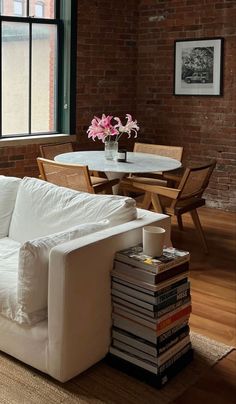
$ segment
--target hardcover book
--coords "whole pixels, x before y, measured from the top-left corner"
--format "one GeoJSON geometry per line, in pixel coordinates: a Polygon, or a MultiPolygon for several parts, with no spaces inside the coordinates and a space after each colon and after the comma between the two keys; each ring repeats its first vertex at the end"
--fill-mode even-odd
{"type": "Polygon", "coordinates": [[[176,296],[172,297],[161,303],[157,305],[155,305],[126,294],[115,289],[112,289],[112,296],[116,297],[122,300],[123,300],[123,305],[125,306],[127,301],[137,306],[137,308],[141,307],[147,310],[151,311],[155,313],[153,317],[155,318],[159,318],[170,311],[172,311],[183,304],[183,302],[191,300],[190,299],[190,290],[185,291],[185,296],[182,291],[179,298],[176,299],[176,296]]]}
{"type": "Polygon", "coordinates": [[[151,257],[144,254],[143,251],[142,245],[139,245],[117,252],[115,258],[119,261],[127,263],[131,265],[151,272],[155,274],[166,270],[176,266],[182,263],[189,261],[190,257],[189,252],[180,250],[173,247],[163,248],[163,255],[159,257],[151,257]]]}
{"type": "Polygon", "coordinates": [[[176,301],[188,296],[190,293],[190,282],[186,282],[179,286],[164,294],[158,295],[158,297],[156,293],[152,294],[148,293],[143,289],[142,291],[137,289],[134,285],[128,286],[123,284],[118,281],[114,280],[112,282],[112,289],[113,291],[117,290],[127,295],[127,296],[131,296],[142,301],[156,305],[157,309],[158,310],[168,305],[176,302],[176,301]]]}
{"type": "Polygon", "coordinates": [[[131,346],[121,341],[114,339],[112,343],[112,346],[129,354],[134,355],[138,358],[142,360],[146,360],[155,365],[159,366],[163,365],[166,361],[170,359],[177,353],[190,343],[190,336],[188,335],[174,345],[165,352],[159,355],[155,356],[155,357],[138,349],[131,346]]]}
{"type": "Polygon", "coordinates": [[[149,319],[144,316],[140,316],[136,313],[131,310],[124,307],[122,309],[115,307],[112,316],[113,319],[130,319],[130,320],[143,325],[154,330],[159,330],[163,329],[167,325],[171,324],[174,321],[182,317],[183,316],[191,313],[191,303],[190,299],[185,299],[187,300],[183,300],[182,305],[178,307],[174,310],[162,316],[155,319],[149,319]]]}
{"type": "Polygon", "coordinates": [[[173,294],[173,290],[186,284],[188,281],[187,277],[183,277],[180,274],[177,280],[174,276],[174,280],[173,277],[170,284],[168,280],[166,284],[166,285],[160,289],[156,289],[156,285],[154,286],[144,282],[138,281],[136,279],[124,277],[125,276],[120,276],[118,277],[112,270],[112,279],[113,281],[130,288],[132,288],[136,290],[157,298],[163,300],[164,296],[171,295],[171,291],[173,294]]]}
{"type": "Polygon", "coordinates": [[[124,263],[120,261],[115,260],[114,265],[114,269],[115,273],[120,273],[141,281],[148,282],[155,284],[163,282],[180,274],[189,271],[189,262],[187,261],[179,263],[173,266],[167,270],[158,273],[154,273],[147,270],[132,266],[131,264],[124,263]]]}
{"type": "Polygon", "coordinates": [[[125,318],[121,316],[115,315],[115,319],[113,316],[113,326],[114,326],[121,329],[131,333],[148,341],[154,343],[156,343],[158,337],[170,330],[178,325],[185,323],[189,320],[189,314],[181,316],[181,317],[175,320],[174,320],[168,324],[165,324],[162,329],[157,329],[155,330],[127,318],[125,318]]]}
{"type": "Polygon", "coordinates": [[[132,376],[156,388],[160,388],[164,386],[167,382],[177,374],[187,365],[192,361],[193,357],[193,349],[190,348],[185,352],[171,365],[168,368],[156,375],[148,371],[143,368],[125,360],[115,355],[108,354],[105,360],[109,365],[114,367],[126,373],[130,376],[132,376]]]}
{"type": "Polygon", "coordinates": [[[150,355],[156,357],[166,351],[184,338],[189,335],[189,326],[184,323],[178,326],[173,328],[165,334],[163,334],[162,338],[158,337],[155,343],[149,342],[142,338],[125,331],[118,328],[113,327],[112,336],[113,340],[121,341],[122,342],[137,349],[150,355]]]}
{"type": "Polygon", "coordinates": [[[125,352],[120,349],[112,347],[110,347],[109,352],[114,355],[119,357],[120,358],[132,363],[156,375],[160,374],[163,372],[174,363],[183,355],[191,349],[191,343],[190,343],[186,345],[186,346],[176,353],[168,360],[161,365],[159,366],[147,360],[141,359],[134,355],[130,353],[129,354],[125,352]]]}
{"type": "MultiPolygon", "coordinates": [[[[125,282],[136,285],[153,292],[163,293],[168,290],[172,289],[173,285],[178,282],[181,281],[187,281],[187,278],[189,273],[188,272],[184,272],[180,274],[176,275],[171,278],[157,284],[144,281],[141,280],[136,277],[130,276],[130,274],[120,272],[113,269],[111,273],[112,277],[117,279],[118,280],[122,280],[125,282]]],[[[141,271],[144,272],[146,271],[141,271]]]]}

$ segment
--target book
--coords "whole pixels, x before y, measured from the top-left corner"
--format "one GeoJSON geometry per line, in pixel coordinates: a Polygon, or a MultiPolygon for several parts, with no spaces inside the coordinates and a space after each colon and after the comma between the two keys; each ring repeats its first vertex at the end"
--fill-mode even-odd
{"type": "Polygon", "coordinates": [[[168,313],[159,318],[155,319],[156,320],[150,319],[145,319],[144,316],[140,316],[135,313],[131,313],[131,310],[127,310],[124,308],[120,309],[115,307],[112,316],[113,319],[120,320],[122,321],[122,318],[128,319],[132,321],[140,324],[149,328],[153,330],[160,330],[165,327],[166,324],[171,324],[171,322],[176,320],[180,318],[184,315],[191,314],[191,302],[189,298],[186,302],[184,301],[182,305],[175,310],[168,313]]]}
{"type": "Polygon", "coordinates": [[[157,310],[162,308],[166,305],[174,303],[176,301],[185,297],[190,293],[190,282],[187,281],[179,286],[172,289],[164,294],[160,294],[156,292],[152,292],[146,293],[145,289],[139,290],[135,285],[129,284],[125,284],[121,281],[114,279],[112,281],[112,291],[117,290],[121,292],[126,294],[127,296],[131,296],[135,298],[154,305],[157,307],[157,310]],[[170,303],[170,298],[172,300],[170,303]]]}
{"type": "Polygon", "coordinates": [[[187,278],[189,273],[187,272],[181,273],[172,277],[172,278],[166,280],[157,284],[153,283],[146,282],[136,278],[120,272],[113,269],[111,273],[112,278],[121,281],[140,287],[151,292],[163,293],[171,289],[175,283],[184,281],[183,282],[187,281],[187,278]]]}
{"type": "Polygon", "coordinates": [[[163,286],[160,290],[159,288],[157,289],[151,285],[145,282],[141,282],[134,279],[129,278],[129,280],[125,279],[123,279],[123,276],[119,277],[118,277],[112,273],[112,281],[116,282],[127,287],[129,287],[150,295],[151,296],[159,297],[160,296],[170,292],[172,290],[185,284],[189,281],[187,277],[183,278],[180,273],[179,277],[181,278],[179,279],[172,278],[172,282],[168,284],[163,288],[163,286]],[[152,286],[151,288],[148,286],[152,286]]]}
{"type": "Polygon", "coordinates": [[[163,353],[155,357],[138,349],[119,340],[113,339],[112,344],[113,347],[123,351],[124,352],[131,354],[136,356],[137,358],[146,360],[155,365],[160,366],[164,364],[165,362],[171,358],[188,344],[190,343],[190,336],[188,335],[185,337],[170,348],[163,353]]]}
{"type": "Polygon", "coordinates": [[[136,246],[117,252],[115,256],[116,260],[120,261],[151,272],[155,274],[169,269],[182,263],[189,261],[190,257],[189,252],[180,250],[176,248],[172,247],[167,247],[163,249],[163,255],[160,257],[151,257],[147,255],[143,254],[143,248],[141,244],[136,246]]]}
{"type": "Polygon", "coordinates": [[[130,319],[119,316],[118,318],[117,314],[113,320],[113,326],[114,326],[121,329],[131,333],[148,341],[154,343],[156,343],[158,337],[180,324],[181,324],[189,320],[189,314],[186,314],[179,318],[174,321],[174,320],[170,323],[165,325],[163,328],[155,330],[145,326],[137,322],[130,320],[130,319]]]}
{"type": "Polygon", "coordinates": [[[141,359],[134,355],[130,353],[129,354],[117,348],[112,347],[112,345],[109,349],[109,352],[115,356],[119,356],[118,357],[134,364],[156,375],[160,374],[164,371],[180,358],[183,355],[191,349],[191,343],[189,343],[183,348],[172,356],[170,359],[165,362],[160,366],[157,365],[152,363],[147,360],[141,359]]]}
{"type": "Polygon", "coordinates": [[[162,353],[163,353],[172,346],[180,341],[189,334],[189,328],[188,324],[183,323],[178,326],[173,328],[172,333],[166,332],[166,338],[159,339],[160,337],[157,338],[156,343],[152,343],[142,338],[125,331],[118,328],[113,327],[112,332],[112,339],[118,340],[131,346],[152,356],[156,357],[162,353]]]}
{"type": "MultiPolygon", "coordinates": [[[[124,313],[129,313],[135,317],[137,316],[151,323],[156,324],[158,319],[160,319],[158,320],[164,319],[165,314],[166,316],[171,312],[175,312],[177,309],[182,307],[183,305],[190,304],[191,300],[191,299],[190,295],[187,296],[177,301],[173,304],[168,305],[163,307],[162,309],[156,310],[151,310],[153,313],[153,317],[149,316],[144,313],[138,311],[139,308],[142,307],[132,303],[132,307],[126,305],[130,302],[123,300],[122,298],[122,305],[118,304],[115,303],[113,310],[114,313],[122,314],[120,313],[126,314],[124,313]]],[[[156,307],[157,306],[152,306],[152,308],[156,307]]]]}
{"type": "MultiPolygon", "coordinates": [[[[158,316],[158,312],[156,311],[150,310],[142,307],[123,299],[113,296],[112,299],[113,307],[118,307],[126,309],[130,309],[130,312],[142,317],[155,320],[158,316]]],[[[184,301],[179,301],[175,303],[175,308],[179,307],[183,302],[184,301]]],[[[171,306],[170,311],[172,308],[171,306]]]]}
{"type": "Polygon", "coordinates": [[[142,307],[150,311],[156,312],[154,317],[157,318],[161,317],[164,313],[170,311],[176,307],[180,306],[182,300],[187,298],[190,297],[190,289],[180,293],[180,298],[176,298],[179,296],[173,296],[165,301],[162,302],[157,305],[156,305],[134,297],[113,288],[111,292],[112,296],[117,297],[124,301],[125,306],[125,302],[129,302],[139,307],[142,307]]]}
{"type": "Polygon", "coordinates": [[[132,265],[115,260],[114,263],[114,270],[115,274],[123,274],[135,279],[139,280],[153,284],[156,284],[160,282],[163,282],[178,275],[182,273],[189,273],[189,262],[187,261],[183,263],[178,264],[175,266],[168,269],[168,271],[163,271],[156,274],[152,272],[133,266],[132,265]]]}
{"type": "Polygon", "coordinates": [[[141,381],[146,383],[151,386],[158,389],[163,387],[166,383],[188,365],[192,361],[194,353],[192,347],[185,352],[171,365],[168,368],[156,375],[139,366],[138,366],[119,357],[110,353],[106,357],[104,360],[108,365],[120,370],[125,373],[141,381]]]}

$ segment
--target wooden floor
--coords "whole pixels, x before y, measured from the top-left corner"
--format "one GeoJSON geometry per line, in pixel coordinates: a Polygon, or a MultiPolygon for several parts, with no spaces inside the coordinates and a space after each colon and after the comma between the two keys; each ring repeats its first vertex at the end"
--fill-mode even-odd
{"type": "MultiPolygon", "coordinates": [[[[205,255],[202,251],[189,215],[184,215],[185,230],[180,232],[174,219],[172,226],[172,241],[174,246],[188,250],[191,254],[190,276],[192,295],[192,312],[190,324],[192,330],[208,337],[232,346],[236,347],[236,214],[207,208],[200,208],[199,214],[207,240],[210,254],[205,255]]],[[[192,403],[236,403],[236,351],[234,351],[222,360],[192,387],[174,402],[179,404],[192,403]]]]}
{"type": "MultiPolygon", "coordinates": [[[[192,311],[190,325],[192,330],[203,335],[231,346],[236,347],[236,214],[205,208],[200,208],[199,213],[209,247],[209,255],[204,254],[192,224],[190,216],[184,215],[184,224],[185,228],[183,232],[179,231],[174,220],[172,227],[172,241],[174,246],[190,251],[191,255],[190,273],[192,300],[192,311]]],[[[95,403],[147,404],[159,404],[155,398],[155,388],[151,394],[146,385],[134,379],[129,384],[128,390],[123,386],[122,381],[123,374],[117,371],[116,380],[120,377],[119,396],[117,395],[112,373],[108,366],[103,366],[103,372],[96,372],[96,368],[100,369],[101,364],[96,364],[92,373],[85,372],[66,384],[68,390],[79,394],[82,403],[87,402],[82,399],[88,397],[91,390],[91,397],[99,397],[99,400],[95,399],[88,402],[95,403]],[[92,390],[93,381],[92,376],[98,374],[95,385],[92,390]]],[[[181,396],[173,402],[176,404],[231,404],[236,403],[236,349],[209,370],[202,377],[181,396]]],[[[42,403],[48,403],[47,399],[42,403]]]]}

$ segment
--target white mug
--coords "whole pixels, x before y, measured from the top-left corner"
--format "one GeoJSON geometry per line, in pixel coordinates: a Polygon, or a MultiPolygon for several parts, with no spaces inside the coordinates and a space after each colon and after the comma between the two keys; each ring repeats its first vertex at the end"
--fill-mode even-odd
{"type": "Polygon", "coordinates": [[[162,255],[163,251],[165,235],[165,229],[161,228],[162,227],[150,226],[144,226],[143,229],[143,253],[146,255],[153,257],[158,257],[162,255]]]}

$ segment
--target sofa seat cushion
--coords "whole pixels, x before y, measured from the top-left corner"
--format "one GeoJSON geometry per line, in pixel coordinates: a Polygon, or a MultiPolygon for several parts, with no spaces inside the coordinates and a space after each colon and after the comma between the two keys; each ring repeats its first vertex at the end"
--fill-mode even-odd
{"type": "Polygon", "coordinates": [[[7,238],[0,239],[0,314],[22,325],[33,325],[47,318],[48,279],[49,256],[52,248],[60,244],[107,228],[109,223],[107,219],[97,223],[84,224],[59,233],[29,241],[23,244],[7,238]]]}
{"type": "Polygon", "coordinates": [[[0,314],[11,319],[12,320],[16,320],[17,314],[19,308],[17,304],[17,292],[18,270],[18,260],[19,252],[21,244],[6,237],[0,239],[0,314]]]}
{"type": "Polygon", "coordinates": [[[137,217],[136,203],[132,198],[113,195],[97,195],[76,191],[49,183],[38,179],[25,177],[20,184],[13,213],[9,231],[9,237],[22,243],[26,241],[63,231],[73,226],[100,221],[104,219],[108,219],[111,226],[124,223],[133,220],[137,217]]]}
{"type": "Polygon", "coordinates": [[[14,177],[9,177],[0,175],[0,238],[7,237],[9,232],[9,228],[13,210],[15,205],[16,196],[21,179],[14,177]]]}

